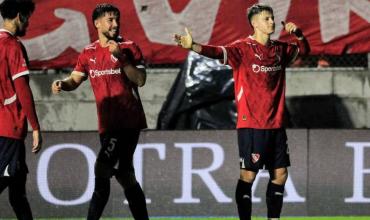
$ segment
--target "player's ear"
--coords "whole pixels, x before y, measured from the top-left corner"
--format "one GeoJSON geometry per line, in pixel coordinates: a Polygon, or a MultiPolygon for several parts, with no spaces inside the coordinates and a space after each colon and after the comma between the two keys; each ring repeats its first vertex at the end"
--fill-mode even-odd
{"type": "Polygon", "coordinates": [[[95,19],[97,20],[94,20],[94,25],[96,28],[100,27],[100,24],[99,19],[95,19]]]}
{"type": "Polygon", "coordinates": [[[256,28],[257,24],[255,17],[252,17],[251,22],[252,27],[255,28],[256,28]]]}
{"type": "Polygon", "coordinates": [[[251,18],[251,21],[250,22],[252,26],[252,28],[256,28],[257,26],[257,20],[258,14],[255,14],[257,15],[253,15],[251,18]]]}

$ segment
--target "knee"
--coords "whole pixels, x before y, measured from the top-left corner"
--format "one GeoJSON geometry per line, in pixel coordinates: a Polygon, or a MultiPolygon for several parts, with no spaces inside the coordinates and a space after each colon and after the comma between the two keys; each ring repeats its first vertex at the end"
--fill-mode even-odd
{"type": "Polygon", "coordinates": [[[125,172],[120,172],[115,175],[115,176],[117,180],[124,189],[130,188],[131,187],[137,184],[136,176],[135,175],[134,171],[123,171],[125,172]]]}
{"type": "Polygon", "coordinates": [[[278,185],[283,185],[285,184],[288,177],[288,173],[287,169],[284,169],[279,172],[276,172],[274,176],[271,178],[271,182],[278,185]]]}
{"type": "Polygon", "coordinates": [[[249,183],[253,183],[255,179],[257,173],[252,171],[246,170],[240,170],[240,179],[245,182],[249,183]]]}

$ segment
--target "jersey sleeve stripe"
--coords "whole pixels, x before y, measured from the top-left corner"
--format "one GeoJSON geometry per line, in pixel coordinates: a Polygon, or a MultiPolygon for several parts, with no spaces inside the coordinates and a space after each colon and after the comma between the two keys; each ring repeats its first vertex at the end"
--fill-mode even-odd
{"type": "Polygon", "coordinates": [[[16,101],[17,97],[15,93],[12,97],[5,99],[3,105],[5,105],[3,106],[8,105],[16,101]]]}
{"type": "Polygon", "coordinates": [[[145,66],[143,65],[137,65],[136,67],[140,69],[145,69],[145,66]]]}
{"type": "Polygon", "coordinates": [[[74,74],[84,77],[86,76],[86,74],[82,72],[77,71],[73,71],[72,74],[74,74]]]}
{"type": "Polygon", "coordinates": [[[25,71],[23,71],[12,76],[12,79],[13,81],[18,78],[22,76],[30,74],[29,73],[29,71],[27,70],[25,71]]]}
{"type": "Polygon", "coordinates": [[[223,62],[224,60],[223,64],[226,65],[227,63],[227,51],[225,47],[221,46],[220,46],[223,52],[223,62]]]}

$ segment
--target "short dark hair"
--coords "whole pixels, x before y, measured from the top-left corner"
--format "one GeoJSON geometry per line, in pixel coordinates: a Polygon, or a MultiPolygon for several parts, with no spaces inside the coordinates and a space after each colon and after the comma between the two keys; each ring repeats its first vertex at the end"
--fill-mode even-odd
{"type": "Polygon", "coordinates": [[[0,5],[0,12],[3,19],[14,19],[17,15],[18,13],[23,16],[28,16],[34,12],[35,8],[35,3],[31,0],[4,0],[0,5]]]}
{"type": "Polygon", "coordinates": [[[252,6],[248,8],[248,20],[250,24],[251,25],[252,25],[251,20],[253,16],[262,12],[263,11],[267,11],[271,13],[272,15],[273,13],[273,9],[269,5],[263,4],[256,4],[252,5],[252,6]]]}
{"type": "Polygon", "coordinates": [[[104,16],[104,14],[108,12],[112,12],[118,16],[119,18],[120,16],[120,12],[118,8],[111,4],[105,3],[101,3],[103,4],[98,4],[95,8],[92,14],[92,18],[93,24],[95,20],[103,16],[104,16]]]}

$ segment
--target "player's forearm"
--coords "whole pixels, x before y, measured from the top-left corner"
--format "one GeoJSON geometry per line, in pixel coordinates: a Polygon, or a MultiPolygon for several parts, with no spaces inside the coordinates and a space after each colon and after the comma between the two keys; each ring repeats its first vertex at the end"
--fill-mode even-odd
{"type": "Polygon", "coordinates": [[[197,44],[197,49],[200,50],[199,52],[195,51],[196,52],[207,57],[214,59],[223,59],[223,51],[221,47],[217,46],[205,45],[201,45],[197,44]]]}
{"type": "Polygon", "coordinates": [[[28,77],[23,76],[16,79],[14,82],[16,93],[23,111],[25,114],[33,130],[39,130],[40,128],[37,115],[36,112],[35,105],[31,89],[30,88],[28,82],[28,77]]]}
{"type": "Polygon", "coordinates": [[[308,55],[310,51],[310,47],[308,42],[303,33],[301,29],[297,29],[294,34],[296,35],[297,39],[297,44],[299,48],[299,54],[302,55],[308,55]]]}
{"type": "Polygon", "coordinates": [[[61,89],[65,91],[71,91],[76,89],[80,84],[76,82],[75,81],[72,76],[67,77],[66,79],[62,80],[61,89]]]}
{"type": "Polygon", "coordinates": [[[137,86],[141,87],[145,85],[146,79],[146,72],[144,69],[140,69],[135,66],[131,65],[133,64],[128,64],[123,67],[123,69],[124,71],[129,80],[136,84],[137,86]]]}
{"type": "Polygon", "coordinates": [[[310,52],[310,47],[308,42],[306,38],[304,36],[301,38],[297,39],[297,44],[299,48],[299,54],[302,55],[308,55],[310,52]]]}

